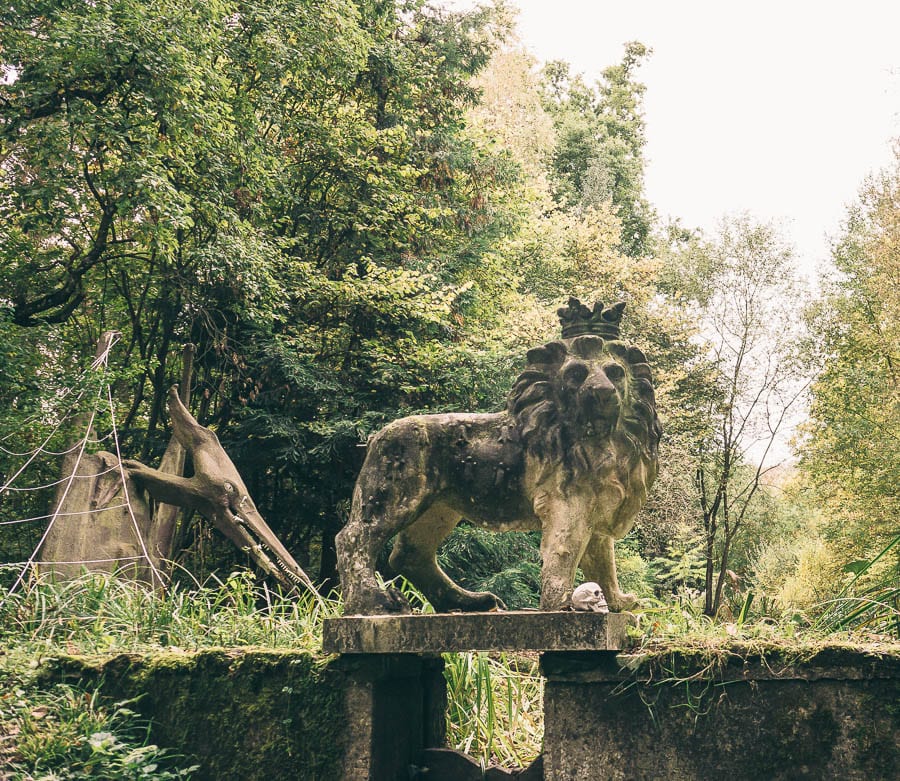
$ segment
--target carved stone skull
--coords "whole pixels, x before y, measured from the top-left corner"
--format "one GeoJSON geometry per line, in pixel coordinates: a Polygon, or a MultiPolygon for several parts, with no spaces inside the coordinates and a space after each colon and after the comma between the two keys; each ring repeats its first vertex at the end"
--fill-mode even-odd
{"type": "Polygon", "coordinates": [[[609,613],[608,605],[601,588],[596,582],[586,582],[574,589],[571,598],[571,603],[574,610],[579,611],[588,611],[604,613],[609,613]]]}

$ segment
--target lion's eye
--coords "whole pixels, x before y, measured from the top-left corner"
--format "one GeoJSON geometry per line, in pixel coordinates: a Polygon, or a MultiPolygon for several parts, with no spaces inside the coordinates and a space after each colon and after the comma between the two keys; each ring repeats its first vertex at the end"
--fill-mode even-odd
{"type": "Polygon", "coordinates": [[[567,384],[576,385],[582,384],[589,374],[589,370],[586,364],[579,361],[572,361],[567,365],[563,371],[563,379],[567,384]]]}
{"type": "Polygon", "coordinates": [[[609,379],[612,381],[620,380],[626,375],[624,370],[618,363],[612,363],[603,367],[604,371],[609,379]]]}

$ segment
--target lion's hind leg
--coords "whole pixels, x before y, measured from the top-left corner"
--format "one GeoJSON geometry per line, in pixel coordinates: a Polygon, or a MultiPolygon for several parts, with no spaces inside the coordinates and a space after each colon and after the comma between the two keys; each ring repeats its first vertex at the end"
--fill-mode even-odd
{"type": "Polygon", "coordinates": [[[396,532],[396,528],[384,519],[370,516],[363,507],[358,486],[354,494],[350,520],[335,538],[345,614],[371,614],[402,613],[411,611],[408,604],[397,589],[382,589],[376,577],[375,564],[379,553],[387,541],[396,532]]]}
{"type": "Polygon", "coordinates": [[[350,614],[377,614],[409,611],[409,605],[396,588],[382,589],[377,581],[376,562],[386,543],[396,535],[419,520],[431,502],[434,490],[427,477],[429,472],[428,461],[431,451],[428,432],[421,418],[413,417],[395,421],[373,437],[355,488],[349,521],[336,537],[339,570],[346,612],[350,614]]]}
{"type": "Polygon", "coordinates": [[[464,589],[450,579],[438,564],[436,554],[439,546],[460,521],[460,515],[451,509],[441,506],[431,508],[396,537],[390,560],[392,568],[404,575],[418,588],[438,612],[461,611],[484,611],[504,608],[503,602],[491,592],[474,592],[464,589]]]}

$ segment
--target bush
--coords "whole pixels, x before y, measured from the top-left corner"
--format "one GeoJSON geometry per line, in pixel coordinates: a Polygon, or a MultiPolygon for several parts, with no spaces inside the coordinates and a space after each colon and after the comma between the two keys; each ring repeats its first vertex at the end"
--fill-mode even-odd
{"type": "Polygon", "coordinates": [[[59,684],[46,691],[39,690],[9,671],[0,669],[0,680],[4,693],[0,698],[0,734],[5,738],[0,744],[0,765],[9,769],[9,775],[1,775],[13,781],[80,781],[87,778],[96,781],[165,781],[190,778],[196,766],[178,768],[178,756],[147,742],[148,727],[125,702],[109,707],[102,706],[97,693],[59,684]]]}
{"type": "Polygon", "coordinates": [[[537,607],[540,600],[540,569],[539,532],[490,532],[464,524],[455,529],[444,543],[439,554],[439,561],[442,567],[452,579],[465,588],[476,591],[490,591],[500,597],[509,609],[537,607]]]}

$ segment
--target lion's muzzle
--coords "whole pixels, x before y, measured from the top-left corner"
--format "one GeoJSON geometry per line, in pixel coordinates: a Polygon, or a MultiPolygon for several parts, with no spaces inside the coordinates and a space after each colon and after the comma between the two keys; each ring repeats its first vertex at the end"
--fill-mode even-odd
{"type": "Polygon", "coordinates": [[[585,379],[578,391],[578,406],[585,418],[591,422],[607,421],[614,423],[617,416],[619,403],[617,388],[605,371],[596,371],[585,379]]]}

